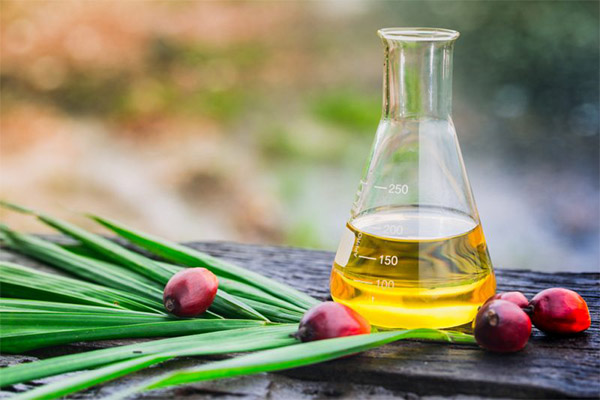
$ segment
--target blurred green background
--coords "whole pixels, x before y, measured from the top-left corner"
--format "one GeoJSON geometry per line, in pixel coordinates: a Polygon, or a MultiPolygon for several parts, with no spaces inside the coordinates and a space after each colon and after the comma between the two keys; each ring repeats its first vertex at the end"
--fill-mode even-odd
{"type": "MultiPolygon", "coordinates": [[[[462,34],[456,45],[454,71],[454,119],[493,260],[497,267],[561,271],[591,271],[599,269],[599,3],[570,1],[458,1],[166,2],[1,1],[1,196],[92,227],[76,213],[89,210],[121,220],[131,225],[177,240],[228,240],[291,245],[334,250],[347,217],[381,112],[382,47],[375,30],[396,26],[434,26],[459,30],[462,34]]],[[[15,227],[43,233],[44,227],[2,211],[1,218],[15,227]]]]}

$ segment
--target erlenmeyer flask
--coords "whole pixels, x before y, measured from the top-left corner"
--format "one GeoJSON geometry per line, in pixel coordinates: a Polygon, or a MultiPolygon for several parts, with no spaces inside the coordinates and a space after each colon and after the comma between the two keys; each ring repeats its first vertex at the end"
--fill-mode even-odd
{"type": "Polygon", "coordinates": [[[331,277],[331,293],[334,300],[349,306],[364,316],[375,326],[393,328],[445,328],[458,326],[472,321],[480,305],[495,292],[495,280],[485,240],[465,169],[451,115],[452,56],[454,42],[460,34],[453,30],[422,28],[389,28],[378,31],[384,45],[384,91],[383,112],[367,166],[362,179],[336,255],[331,277]]]}

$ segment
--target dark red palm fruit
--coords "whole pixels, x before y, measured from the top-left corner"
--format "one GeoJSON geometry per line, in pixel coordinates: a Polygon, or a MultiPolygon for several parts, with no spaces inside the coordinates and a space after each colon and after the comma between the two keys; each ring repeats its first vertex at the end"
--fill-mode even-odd
{"type": "Polygon", "coordinates": [[[183,317],[192,317],[197,316],[205,312],[210,306],[215,298],[218,287],[218,279],[213,273],[204,268],[188,268],[178,272],[171,277],[164,289],[163,294],[163,302],[165,307],[168,312],[176,316],[183,317]]]}
{"type": "Polygon", "coordinates": [[[475,338],[478,344],[485,349],[496,352],[515,352],[520,350],[525,347],[530,336],[532,327],[530,318],[519,306],[512,302],[505,300],[492,300],[482,306],[477,315],[475,320],[474,333],[475,338]]]}
{"type": "Polygon", "coordinates": [[[348,306],[330,301],[316,305],[305,313],[300,322],[298,331],[293,336],[303,342],[306,342],[325,339],[370,333],[371,327],[367,320],[348,306]]]}
{"type": "Polygon", "coordinates": [[[528,307],[529,301],[522,292],[516,291],[511,292],[501,292],[491,297],[487,300],[488,302],[494,300],[504,300],[509,301],[517,305],[522,308],[528,307]]]}
{"type": "Polygon", "coordinates": [[[531,319],[535,326],[543,332],[562,335],[578,333],[590,328],[591,320],[587,304],[583,298],[577,293],[571,290],[563,288],[550,288],[542,291],[533,297],[530,303],[531,311],[531,319]]]}

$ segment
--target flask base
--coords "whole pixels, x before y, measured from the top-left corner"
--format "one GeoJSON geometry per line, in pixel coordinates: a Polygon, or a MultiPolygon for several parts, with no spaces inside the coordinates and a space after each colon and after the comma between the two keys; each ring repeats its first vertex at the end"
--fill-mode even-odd
{"type": "Polygon", "coordinates": [[[492,272],[480,280],[456,286],[432,288],[406,288],[382,289],[375,286],[354,281],[343,275],[334,268],[332,272],[332,297],[334,301],[347,305],[366,318],[373,326],[390,329],[407,329],[424,328],[443,329],[456,327],[470,323],[474,318],[479,308],[495,291],[495,279],[492,272]]]}

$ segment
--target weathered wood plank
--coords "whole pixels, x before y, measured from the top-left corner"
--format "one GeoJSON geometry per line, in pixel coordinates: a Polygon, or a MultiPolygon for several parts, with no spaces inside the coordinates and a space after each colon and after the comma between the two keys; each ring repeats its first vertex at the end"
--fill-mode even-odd
{"type": "MultiPolygon", "coordinates": [[[[327,397],[342,398],[415,398],[431,396],[455,397],[465,396],[523,398],[597,398],[600,394],[600,335],[598,322],[600,315],[599,274],[547,274],[529,271],[497,270],[498,290],[520,290],[530,297],[544,288],[558,286],[576,289],[589,303],[593,325],[587,332],[572,338],[550,338],[535,330],[530,342],[524,351],[515,354],[501,355],[485,352],[473,347],[416,342],[396,343],[349,358],[310,367],[300,368],[279,373],[192,385],[142,396],[146,398],[178,397],[187,399],[222,398],[291,398],[310,399],[327,397]]],[[[333,253],[282,247],[257,246],[228,243],[192,243],[191,246],[216,256],[225,258],[292,285],[320,299],[328,298],[328,279],[333,253]]],[[[200,364],[202,360],[191,358],[184,358],[148,370],[72,397],[91,398],[107,394],[145,378],[171,369],[200,364]]],[[[125,340],[75,344],[30,352],[25,358],[17,356],[0,358],[3,364],[116,345],[132,342],[125,340]]],[[[33,266],[39,265],[5,250],[0,258],[23,262],[33,266]]],[[[20,385],[13,390],[25,390],[29,385],[20,385]]]]}

